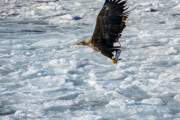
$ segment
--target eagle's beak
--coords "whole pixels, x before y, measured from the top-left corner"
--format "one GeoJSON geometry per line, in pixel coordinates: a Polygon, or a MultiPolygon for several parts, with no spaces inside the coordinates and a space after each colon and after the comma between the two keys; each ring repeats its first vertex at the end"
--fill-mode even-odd
{"type": "Polygon", "coordinates": [[[80,42],[78,42],[77,45],[80,45],[80,42]]]}

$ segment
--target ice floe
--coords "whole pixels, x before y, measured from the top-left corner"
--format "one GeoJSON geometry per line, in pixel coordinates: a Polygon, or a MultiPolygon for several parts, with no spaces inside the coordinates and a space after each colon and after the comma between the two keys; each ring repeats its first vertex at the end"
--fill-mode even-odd
{"type": "Polygon", "coordinates": [[[29,119],[35,119],[94,120],[112,120],[123,119],[130,120],[134,119],[141,120],[176,120],[180,119],[180,59],[179,18],[179,0],[174,0],[170,1],[166,0],[148,0],[146,1],[130,0],[126,3],[131,12],[126,22],[126,26],[119,41],[123,47],[121,54],[122,60],[115,65],[111,63],[110,59],[106,57],[86,46],[76,46],[78,41],[90,38],[93,33],[97,15],[105,1],[103,0],[91,1],[75,0],[33,0],[29,1],[17,0],[5,0],[0,2],[0,99],[0,119],[4,120],[29,119]]]}

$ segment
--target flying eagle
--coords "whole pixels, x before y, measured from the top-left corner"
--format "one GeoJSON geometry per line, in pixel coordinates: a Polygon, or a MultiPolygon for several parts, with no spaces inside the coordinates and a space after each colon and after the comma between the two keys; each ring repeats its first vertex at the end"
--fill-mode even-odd
{"type": "Polygon", "coordinates": [[[116,46],[115,48],[114,43],[116,42],[120,42],[117,40],[121,37],[121,33],[126,26],[125,24],[125,20],[127,19],[129,12],[126,7],[126,0],[125,1],[119,0],[106,0],[103,6],[96,19],[96,25],[94,31],[94,32],[91,38],[86,40],[83,40],[77,43],[77,45],[87,45],[91,47],[93,49],[99,52],[105,56],[111,59],[112,63],[117,63],[121,50],[121,46],[116,46]],[[116,55],[114,59],[113,56],[114,56],[113,53],[115,51],[116,51],[116,55]]]}

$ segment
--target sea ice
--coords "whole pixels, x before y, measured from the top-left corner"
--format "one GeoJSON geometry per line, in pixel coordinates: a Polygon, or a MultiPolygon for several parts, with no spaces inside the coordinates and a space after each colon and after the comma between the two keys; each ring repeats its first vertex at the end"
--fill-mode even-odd
{"type": "Polygon", "coordinates": [[[116,64],[112,64],[110,59],[93,50],[87,46],[77,46],[76,43],[81,40],[86,40],[92,36],[96,21],[96,18],[103,5],[105,0],[88,1],[78,0],[33,0],[29,1],[19,0],[1,0],[0,3],[0,120],[38,119],[91,120],[131,120],[135,119],[140,120],[176,120],[180,119],[180,59],[179,18],[179,0],[153,0],[149,0],[145,1],[141,0],[128,0],[127,7],[130,7],[130,14],[126,22],[126,27],[121,34],[120,42],[123,47],[121,54],[122,60],[116,64]],[[158,12],[151,12],[156,9],[158,12]]]}
{"type": "Polygon", "coordinates": [[[179,94],[175,96],[174,95],[174,99],[178,101],[180,101],[180,94],[179,94]]]}
{"type": "Polygon", "coordinates": [[[180,9],[180,4],[179,4],[174,7],[172,8],[178,10],[180,9]]]}
{"type": "Polygon", "coordinates": [[[172,40],[174,41],[172,42],[176,43],[180,43],[180,38],[177,38],[172,40]]]}
{"type": "Polygon", "coordinates": [[[77,20],[81,19],[81,17],[72,15],[65,15],[61,16],[61,19],[64,20],[77,20]]]}
{"type": "Polygon", "coordinates": [[[152,98],[150,99],[146,99],[142,100],[142,102],[140,103],[144,104],[157,105],[165,105],[166,103],[160,99],[158,98],[152,98]]]}
{"type": "Polygon", "coordinates": [[[174,49],[174,47],[170,47],[167,52],[166,50],[165,53],[167,55],[177,55],[178,54],[178,50],[174,49]]]}

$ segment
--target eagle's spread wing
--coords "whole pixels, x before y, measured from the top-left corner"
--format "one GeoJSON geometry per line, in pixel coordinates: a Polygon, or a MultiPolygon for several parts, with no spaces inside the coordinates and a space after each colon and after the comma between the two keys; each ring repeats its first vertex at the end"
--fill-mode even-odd
{"type": "MultiPolygon", "coordinates": [[[[94,32],[92,36],[92,42],[98,47],[102,47],[99,49],[103,50],[104,49],[100,49],[104,46],[106,49],[111,48],[112,48],[115,41],[116,43],[121,36],[121,33],[126,26],[125,24],[125,20],[127,19],[129,12],[130,11],[125,11],[129,8],[126,8],[126,1],[116,0],[106,0],[103,7],[99,13],[96,20],[96,24],[94,32]]],[[[109,51],[108,55],[109,54],[111,53],[111,55],[108,56],[106,55],[108,57],[112,56],[112,53],[109,51]]],[[[107,50],[106,52],[108,52],[107,50]]]]}

